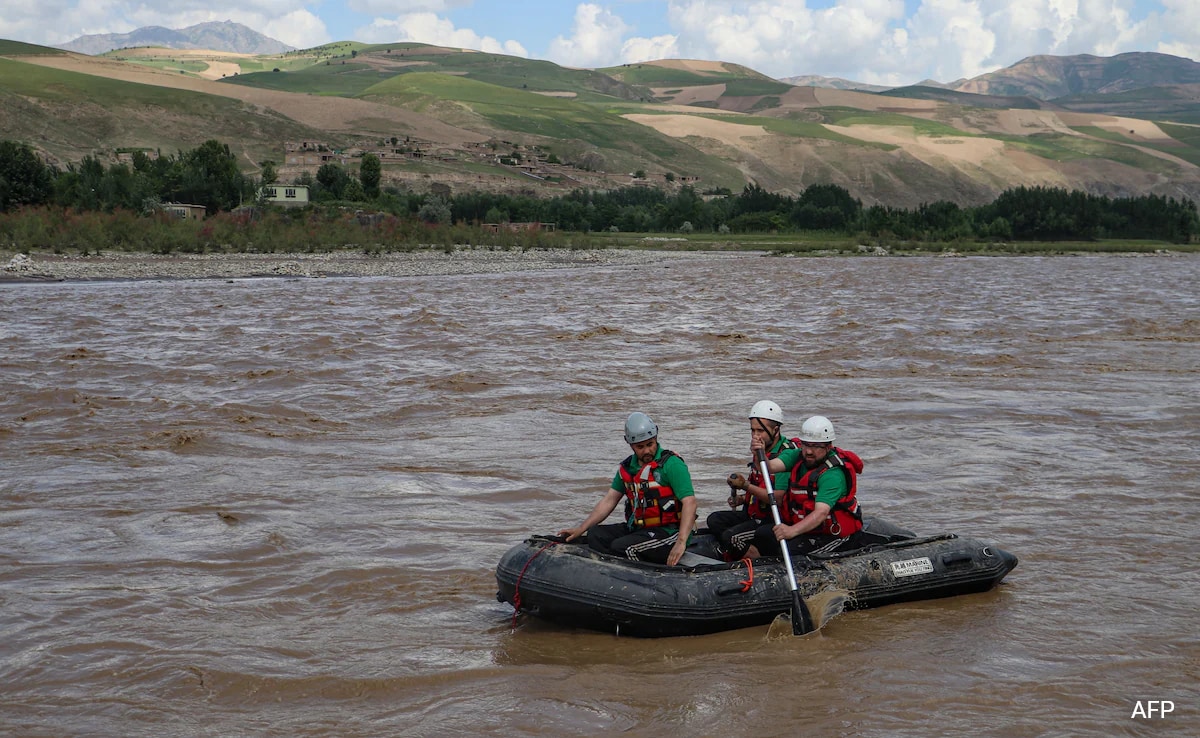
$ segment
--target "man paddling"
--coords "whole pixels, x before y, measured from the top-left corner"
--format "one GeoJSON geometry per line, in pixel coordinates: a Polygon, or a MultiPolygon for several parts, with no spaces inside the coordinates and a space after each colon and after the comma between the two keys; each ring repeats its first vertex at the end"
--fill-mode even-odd
{"type": "MultiPolygon", "coordinates": [[[[773,531],[778,542],[786,541],[792,555],[832,552],[862,547],[863,524],[857,498],[857,477],[864,467],[863,460],[854,452],[832,446],[836,438],[832,422],[824,416],[811,416],[801,426],[799,450],[785,451],[767,463],[771,474],[791,469],[783,523],[774,526],[773,531]]],[[[761,447],[761,442],[752,441],[752,447],[761,447]]]]}
{"type": "Polygon", "coordinates": [[[658,428],[646,414],[634,411],[626,420],[624,438],[633,453],[621,463],[608,491],[580,525],[558,532],[569,542],[587,533],[588,544],[595,551],[632,559],[670,565],[676,565],[685,553],[697,515],[697,505],[689,470],[681,457],[658,445],[658,428]],[[608,517],[623,498],[625,502],[625,522],[599,525],[608,517]]]}
{"type": "MultiPolygon", "coordinates": [[[[761,550],[772,551],[778,554],[778,544],[774,536],[770,502],[762,475],[756,463],[751,459],[749,474],[734,473],[726,480],[731,489],[729,505],[733,509],[713,512],[707,517],[706,524],[710,532],[717,537],[719,548],[726,559],[756,558],[761,550]]],[[[797,445],[782,435],[783,411],[774,401],[763,400],[754,404],[748,415],[752,446],[756,441],[770,459],[777,458],[784,450],[795,449],[797,445]]],[[[772,489],[782,492],[787,489],[789,474],[784,470],[773,476],[772,489]]]]}

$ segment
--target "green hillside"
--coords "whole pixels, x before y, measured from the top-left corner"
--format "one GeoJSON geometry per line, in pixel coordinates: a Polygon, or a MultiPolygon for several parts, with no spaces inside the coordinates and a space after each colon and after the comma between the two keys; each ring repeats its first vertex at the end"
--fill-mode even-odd
{"type": "Polygon", "coordinates": [[[755,80],[771,82],[786,88],[790,86],[779,83],[769,77],[749,68],[730,63],[719,64],[717,69],[699,71],[679,68],[662,64],[644,63],[602,68],[596,70],[613,78],[629,84],[656,88],[701,86],[745,80],[755,80]]]}
{"type": "Polygon", "coordinates": [[[396,76],[364,91],[361,98],[427,113],[453,105],[470,112],[479,122],[456,119],[450,114],[441,115],[458,125],[477,128],[483,122],[501,137],[515,134],[527,142],[554,148],[591,147],[601,151],[609,171],[644,169],[649,161],[674,172],[704,174],[706,182],[740,186],[743,177],[735,168],[717,158],[702,153],[682,142],[625,119],[597,105],[572,99],[549,96],[478,81],[460,76],[427,72],[415,72],[396,76]]]}
{"type": "Polygon", "coordinates": [[[285,117],[262,111],[237,100],[195,92],[138,84],[50,68],[0,57],[0,105],[5,138],[31,142],[60,158],[77,160],[94,151],[127,148],[161,149],[167,152],[193,147],[215,137],[246,153],[252,162],[280,156],[274,152],[283,138],[303,138],[321,135],[285,117]]]}
{"type": "Polygon", "coordinates": [[[1179,123],[1200,124],[1200,85],[1172,86],[1149,87],[1113,94],[1078,94],[1055,99],[1053,103],[1069,110],[1080,112],[1099,113],[1152,120],[1165,120],[1179,123]]]}
{"type": "MultiPolygon", "coordinates": [[[[28,143],[60,163],[75,162],[90,154],[111,157],[121,149],[146,148],[173,152],[195,147],[212,138],[228,143],[248,171],[264,160],[284,161],[283,141],[311,141],[325,150],[347,150],[345,164],[354,170],[358,151],[382,150],[384,174],[400,186],[422,192],[436,184],[468,189],[558,192],[567,187],[601,189],[638,185],[740,189],[749,182],[792,194],[811,184],[837,184],[866,201],[908,205],[940,199],[976,204],[1034,178],[1094,192],[1151,192],[1176,196],[1200,196],[1200,124],[1197,86],[1181,85],[1136,89],[1114,95],[1078,95],[1049,102],[918,87],[877,95],[801,90],[734,63],[671,60],[590,70],[570,69],[546,61],[412,43],[373,45],[344,41],[287,53],[247,57],[174,54],[164,49],[121,50],[99,60],[43,47],[0,39],[0,137],[28,143]],[[1157,137],[1143,126],[1114,126],[1109,114],[1154,120],[1170,138],[1157,137]],[[210,62],[237,63],[242,71],[215,81],[195,79],[209,72],[210,62]],[[162,87],[119,80],[147,78],[128,64],[170,71],[153,77],[162,87]],[[315,121],[329,130],[310,129],[295,120],[315,121]],[[975,144],[965,139],[1000,141],[1004,146],[975,144]],[[928,99],[915,106],[895,98],[928,99]],[[1063,110],[1103,115],[1066,116],[1063,110]],[[363,106],[362,100],[393,108],[363,106]]],[[[319,162],[293,158],[285,175],[313,174],[319,162]]],[[[1033,69],[1044,82],[1054,65],[1033,69]]]]}
{"type": "Polygon", "coordinates": [[[0,56],[54,55],[62,55],[68,53],[61,50],[12,40],[0,39],[0,56]]]}
{"type": "Polygon", "coordinates": [[[353,60],[340,59],[304,66],[289,70],[281,68],[258,72],[246,73],[224,78],[222,82],[226,83],[271,90],[297,93],[354,97],[373,85],[396,75],[374,69],[367,65],[353,60]]]}
{"type": "Polygon", "coordinates": [[[261,72],[241,75],[225,80],[232,83],[284,91],[347,96],[355,96],[384,80],[400,75],[436,71],[494,85],[533,92],[574,93],[578,99],[594,101],[617,99],[636,100],[651,98],[649,90],[620,82],[601,72],[562,67],[551,62],[483,52],[450,50],[420,44],[399,43],[359,47],[330,57],[317,53],[298,52],[288,60],[289,64],[261,72]],[[311,63],[299,63],[307,58],[311,63]]]}
{"type": "Polygon", "coordinates": [[[876,94],[888,97],[931,100],[973,107],[996,109],[1039,109],[1047,106],[1034,98],[1026,96],[1010,96],[984,95],[926,86],[909,86],[887,90],[876,94]]]}

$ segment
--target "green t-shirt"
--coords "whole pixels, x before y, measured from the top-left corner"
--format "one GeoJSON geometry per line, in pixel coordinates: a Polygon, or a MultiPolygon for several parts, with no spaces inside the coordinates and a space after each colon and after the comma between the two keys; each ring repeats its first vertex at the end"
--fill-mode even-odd
{"type": "MultiPolygon", "coordinates": [[[[779,495],[786,493],[789,484],[791,468],[797,463],[799,453],[798,449],[781,449],[785,442],[786,438],[780,437],[767,453],[768,458],[776,457],[784,460],[785,466],[784,470],[772,475],[772,489],[779,495]],[[791,458],[785,458],[785,454],[794,454],[791,458]]],[[[753,467],[757,471],[757,463],[753,467]]]]}
{"type": "MultiPolygon", "coordinates": [[[[816,502],[826,503],[832,509],[849,491],[848,481],[845,472],[835,468],[821,474],[817,481],[816,502]]],[[[798,480],[810,469],[804,465],[801,448],[783,450],[778,457],[790,471],[797,464],[802,465],[795,475],[798,480]]],[[[782,488],[787,489],[787,481],[782,488]]],[[[825,463],[823,458],[819,464],[825,463]]],[[[834,453],[831,448],[830,453],[834,453]]]]}
{"type": "MultiPolygon", "coordinates": [[[[660,484],[670,487],[676,499],[680,501],[687,497],[694,496],[694,490],[689,471],[685,463],[679,456],[672,454],[665,462],[661,461],[664,450],[660,445],[654,461],[660,461],[661,465],[658,470],[660,484]]],[[[614,476],[611,487],[624,493],[624,482],[619,471],[614,476]]],[[[633,458],[634,467],[627,467],[635,477],[641,470],[643,465],[633,458]]],[[[663,526],[664,530],[673,532],[679,530],[677,526],[663,526]]]]}

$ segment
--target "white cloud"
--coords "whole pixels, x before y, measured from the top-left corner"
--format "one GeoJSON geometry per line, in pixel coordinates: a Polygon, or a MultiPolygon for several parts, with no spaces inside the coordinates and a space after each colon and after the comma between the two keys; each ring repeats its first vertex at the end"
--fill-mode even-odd
{"type": "Polygon", "coordinates": [[[472,5],[473,0],[348,0],[346,4],[353,11],[372,16],[403,16],[421,13],[443,13],[454,8],[472,5]]]}
{"type": "Polygon", "coordinates": [[[883,84],[908,84],[930,77],[947,82],[992,71],[1034,54],[1111,54],[1139,50],[1157,50],[1194,58],[1200,46],[1200,3],[1195,0],[1149,0],[1164,11],[1145,18],[1134,16],[1134,0],[922,0],[910,11],[903,0],[836,0],[828,7],[811,9],[805,0],[668,0],[667,15],[673,34],[664,37],[626,39],[620,48],[622,62],[650,60],[655,53],[737,62],[776,77],[800,74],[821,74],[883,84]]]}
{"type": "Polygon", "coordinates": [[[972,77],[992,70],[996,67],[987,63],[996,48],[996,35],[985,23],[981,3],[975,0],[925,0],[909,22],[910,53],[918,55],[920,64],[935,79],[946,82],[962,77],[972,77]]]}
{"type": "Polygon", "coordinates": [[[1200,62],[1200,4],[1194,0],[1162,0],[1163,12],[1154,16],[1148,23],[1154,28],[1158,37],[1162,39],[1154,46],[1156,51],[1183,57],[1200,62]]]}
{"type": "Polygon", "coordinates": [[[393,18],[377,18],[369,25],[356,30],[354,39],[368,43],[415,42],[526,57],[530,55],[519,42],[512,40],[502,42],[490,36],[481,36],[471,29],[456,28],[452,22],[433,13],[414,13],[393,18]]]}
{"type": "Polygon", "coordinates": [[[296,10],[278,18],[270,19],[259,29],[261,33],[291,46],[302,49],[321,45],[331,40],[324,22],[307,10],[296,10]]]}
{"type": "Polygon", "coordinates": [[[650,38],[639,37],[626,40],[622,45],[620,59],[621,63],[636,63],[655,60],[677,58],[681,56],[677,43],[678,37],[674,35],[663,35],[650,38]]]}
{"type": "Polygon", "coordinates": [[[774,76],[812,73],[847,75],[861,70],[867,60],[882,60],[888,70],[894,66],[893,25],[903,19],[904,0],[846,0],[825,9],[809,9],[803,3],[767,0],[749,3],[726,0],[675,0],[668,5],[668,17],[678,36],[677,47],[683,56],[736,62],[774,76]]]}
{"type": "MultiPolygon", "coordinates": [[[[769,75],[821,74],[883,84],[909,84],[930,76],[945,82],[998,69],[1034,54],[1113,54],[1131,51],[1157,51],[1200,60],[1200,0],[652,0],[664,9],[669,28],[643,37],[618,13],[629,4],[612,0],[576,0],[570,29],[542,30],[540,14],[523,19],[522,39],[545,49],[547,58],[572,66],[595,67],[665,58],[715,59],[743,64],[769,75]]],[[[454,25],[466,16],[452,12],[501,0],[237,0],[181,0],[165,5],[136,0],[0,0],[0,36],[50,45],[68,42],[82,34],[123,33],[151,24],[175,29],[207,21],[233,20],[293,46],[308,47],[329,41],[330,29],[342,36],[368,42],[415,41],[529,57],[523,44],[454,25]],[[341,23],[348,9],[375,19],[351,34],[341,23]]],[[[533,4],[511,3],[512,13],[537,14],[533,4]]]]}
{"type": "Polygon", "coordinates": [[[547,55],[549,59],[566,66],[586,67],[607,66],[615,63],[618,49],[622,49],[622,36],[631,29],[622,19],[599,5],[585,3],[577,6],[571,35],[568,39],[560,35],[550,42],[547,55]]]}

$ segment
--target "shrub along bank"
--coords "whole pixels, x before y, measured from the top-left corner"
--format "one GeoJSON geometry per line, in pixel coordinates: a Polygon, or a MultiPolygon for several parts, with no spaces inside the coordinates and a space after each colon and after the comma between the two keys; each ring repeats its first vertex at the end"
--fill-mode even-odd
{"type": "Polygon", "coordinates": [[[927,244],[934,248],[979,249],[1010,242],[1101,242],[1115,239],[1190,244],[1200,235],[1200,221],[1194,201],[1150,195],[1117,199],[1057,188],[1021,187],[1007,190],[989,204],[965,207],[945,200],[909,209],[863,204],[838,185],[811,185],[795,197],[747,185],[740,193],[631,187],[608,191],[579,190],[554,198],[479,192],[442,196],[379,187],[379,169],[366,156],[356,178],[338,164],[327,164],[296,183],[309,185],[313,205],[289,212],[254,201],[257,185],[240,172],[228,147],[210,140],[193,151],[153,158],[137,151],[130,164],[105,165],[92,157],[61,170],[43,163],[27,145],[0,140],[0,248],[87,251],[112,249],[169,253],[175,251],[311,251],[351,247],[390,250],[455,243],[513,248],[592,246],[620,233],[677,233],[696,238],[708,234],[728,240],[765,234],[821,234],[824,241],[847,239],[880,245],[927,244]],[[201,222],[176,221],[163,214],[161,202],[203,204],[209,217],[201,222]],[[554,232],[484,228],[483,223],[554,223],[554,232]]]}

